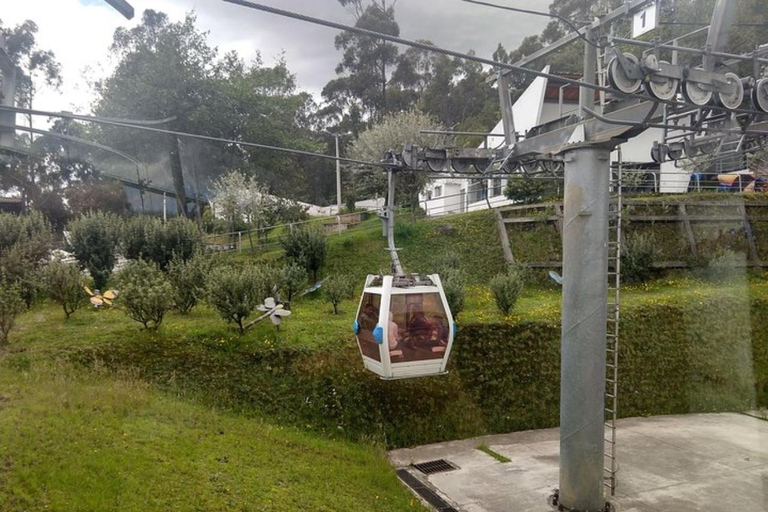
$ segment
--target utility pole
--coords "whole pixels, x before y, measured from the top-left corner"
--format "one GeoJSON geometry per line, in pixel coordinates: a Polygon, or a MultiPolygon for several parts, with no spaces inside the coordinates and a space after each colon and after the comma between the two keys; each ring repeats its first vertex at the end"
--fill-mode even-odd
{"type": "MultiPolygon", "coordinates": [[[[576,137],[573,148],[565,151],[563,245],[563,272],[561,346],[560,472],[559,501],[568,510],[597,512],[606,508],[603,488],[604,448],[605,361],[607,321],[608,224],[610,153],[615,144],[610,142],[604,146],[585,143],[576,137]]],[[[584,83],[595,84],[597,47],[585,43],[584,83]]],[[[581,87],[580,92],[581,117],[589,117],[584,109],[592,109],[594,105],[594,90],[581,87]]],[[[586,32],[587,39],[594,41],[594,29],[586,32]]]]}
{"type": "MultiPolygon", "coordinates": [[[[4,39],[0,37],[0,73],[2,76],[2,85],[0,103],[2,106],[15,107],[15,99],[18,82],[22,75],[21,71],[12,61],[7,53],[4,39]]],[[[0,128],[0,147],[7,148],[14,148],[15,132],[13,128],[0,128]]],[[[16,125],[16,113],[9,110],[0,111],[0,125],[7,127],[16,125]]]]}
{"type": "Polygon", "coordinates": [[[337,202],[337,214],[341,212],[342,204],[341,177],[340,152],[339,133],[334,133],[335,140],[336,162],[336,180],[337,202]]]}

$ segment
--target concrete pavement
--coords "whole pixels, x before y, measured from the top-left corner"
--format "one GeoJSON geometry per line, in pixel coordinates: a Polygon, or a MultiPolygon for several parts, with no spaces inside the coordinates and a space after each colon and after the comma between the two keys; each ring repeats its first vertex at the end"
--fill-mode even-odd
{"type": "MultiPolygon", "coordinates": [[[[742,414],[724,413],[625,419],[619,421],[617,452],[620,470],[617,495],[611,500],[620,512],[713,511],[768,512],[768,421],[742,414]]],[[[391,451],[389,455],[393,464],[399,468],[437,459],[445,459],[458,466],[457,470],[425,476],[411,467],[409,471],[423,481],[457,509],[466,512],[549,511],[546,500],[558,483],[559,429],[549,429],[491,436],[391,451]],[[494,451],[511,459],[509,463],[501,463],[476,448],[483,443],[494,451]]]]}

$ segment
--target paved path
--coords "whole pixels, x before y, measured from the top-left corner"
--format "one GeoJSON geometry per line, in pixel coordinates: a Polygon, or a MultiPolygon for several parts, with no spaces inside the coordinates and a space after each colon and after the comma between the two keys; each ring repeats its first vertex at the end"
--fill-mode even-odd
{"type": "MultiPolygon", "coordinates": [[[[619,422],[617,451],[620,466],[618,493],[612,500],[620,512],[682,512],[705,511],[768,512],[768,421],[745,415],[726,413],[627,419],[619,422]]],[[[398,467],[443,458],[459,466],[458,470],[425,476],[411,468],[412,473],[424,480],[457,509],[466,512],[549,511],[545,500],[558,483],[559,429],[549,429],[507,434],[390,451],[390,460],[398,467]],[[508,463],[501,463],[475,448],[482,443],[512,460],[508,463]]]]}

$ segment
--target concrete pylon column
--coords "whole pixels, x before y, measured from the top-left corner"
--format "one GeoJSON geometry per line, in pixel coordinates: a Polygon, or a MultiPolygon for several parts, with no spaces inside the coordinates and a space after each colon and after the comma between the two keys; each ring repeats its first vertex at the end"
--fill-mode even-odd
{"type": "Polygon", "coordinates": [[[610,159],[610,148],[578,147],[565,152],[565,197],[563,229],[563,271],[561,360],[560,464],[559,503],[568,510],[584,512],[599,512],[605,505],[603,488],[604,454],[605,353],[606,347],[608,249],[608,222],[610,159]]]}

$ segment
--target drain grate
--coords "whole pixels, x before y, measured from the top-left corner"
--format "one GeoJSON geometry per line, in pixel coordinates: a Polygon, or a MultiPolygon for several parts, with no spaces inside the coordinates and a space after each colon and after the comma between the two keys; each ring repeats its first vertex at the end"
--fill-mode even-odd
{"type": "Polygon", "coordinates": [[[397,474],[403,483],[438,512],[459,512],[434,491],[428,487],[416,477],[410,473],[405,469],[398,469],[397,474]]]}
{"type": "Polygon", "coordinates": [[[459,467],[444,459],[440,459],[421,463],[411,465],[423,474],[428,475],[456,470],[459,467]]]}

